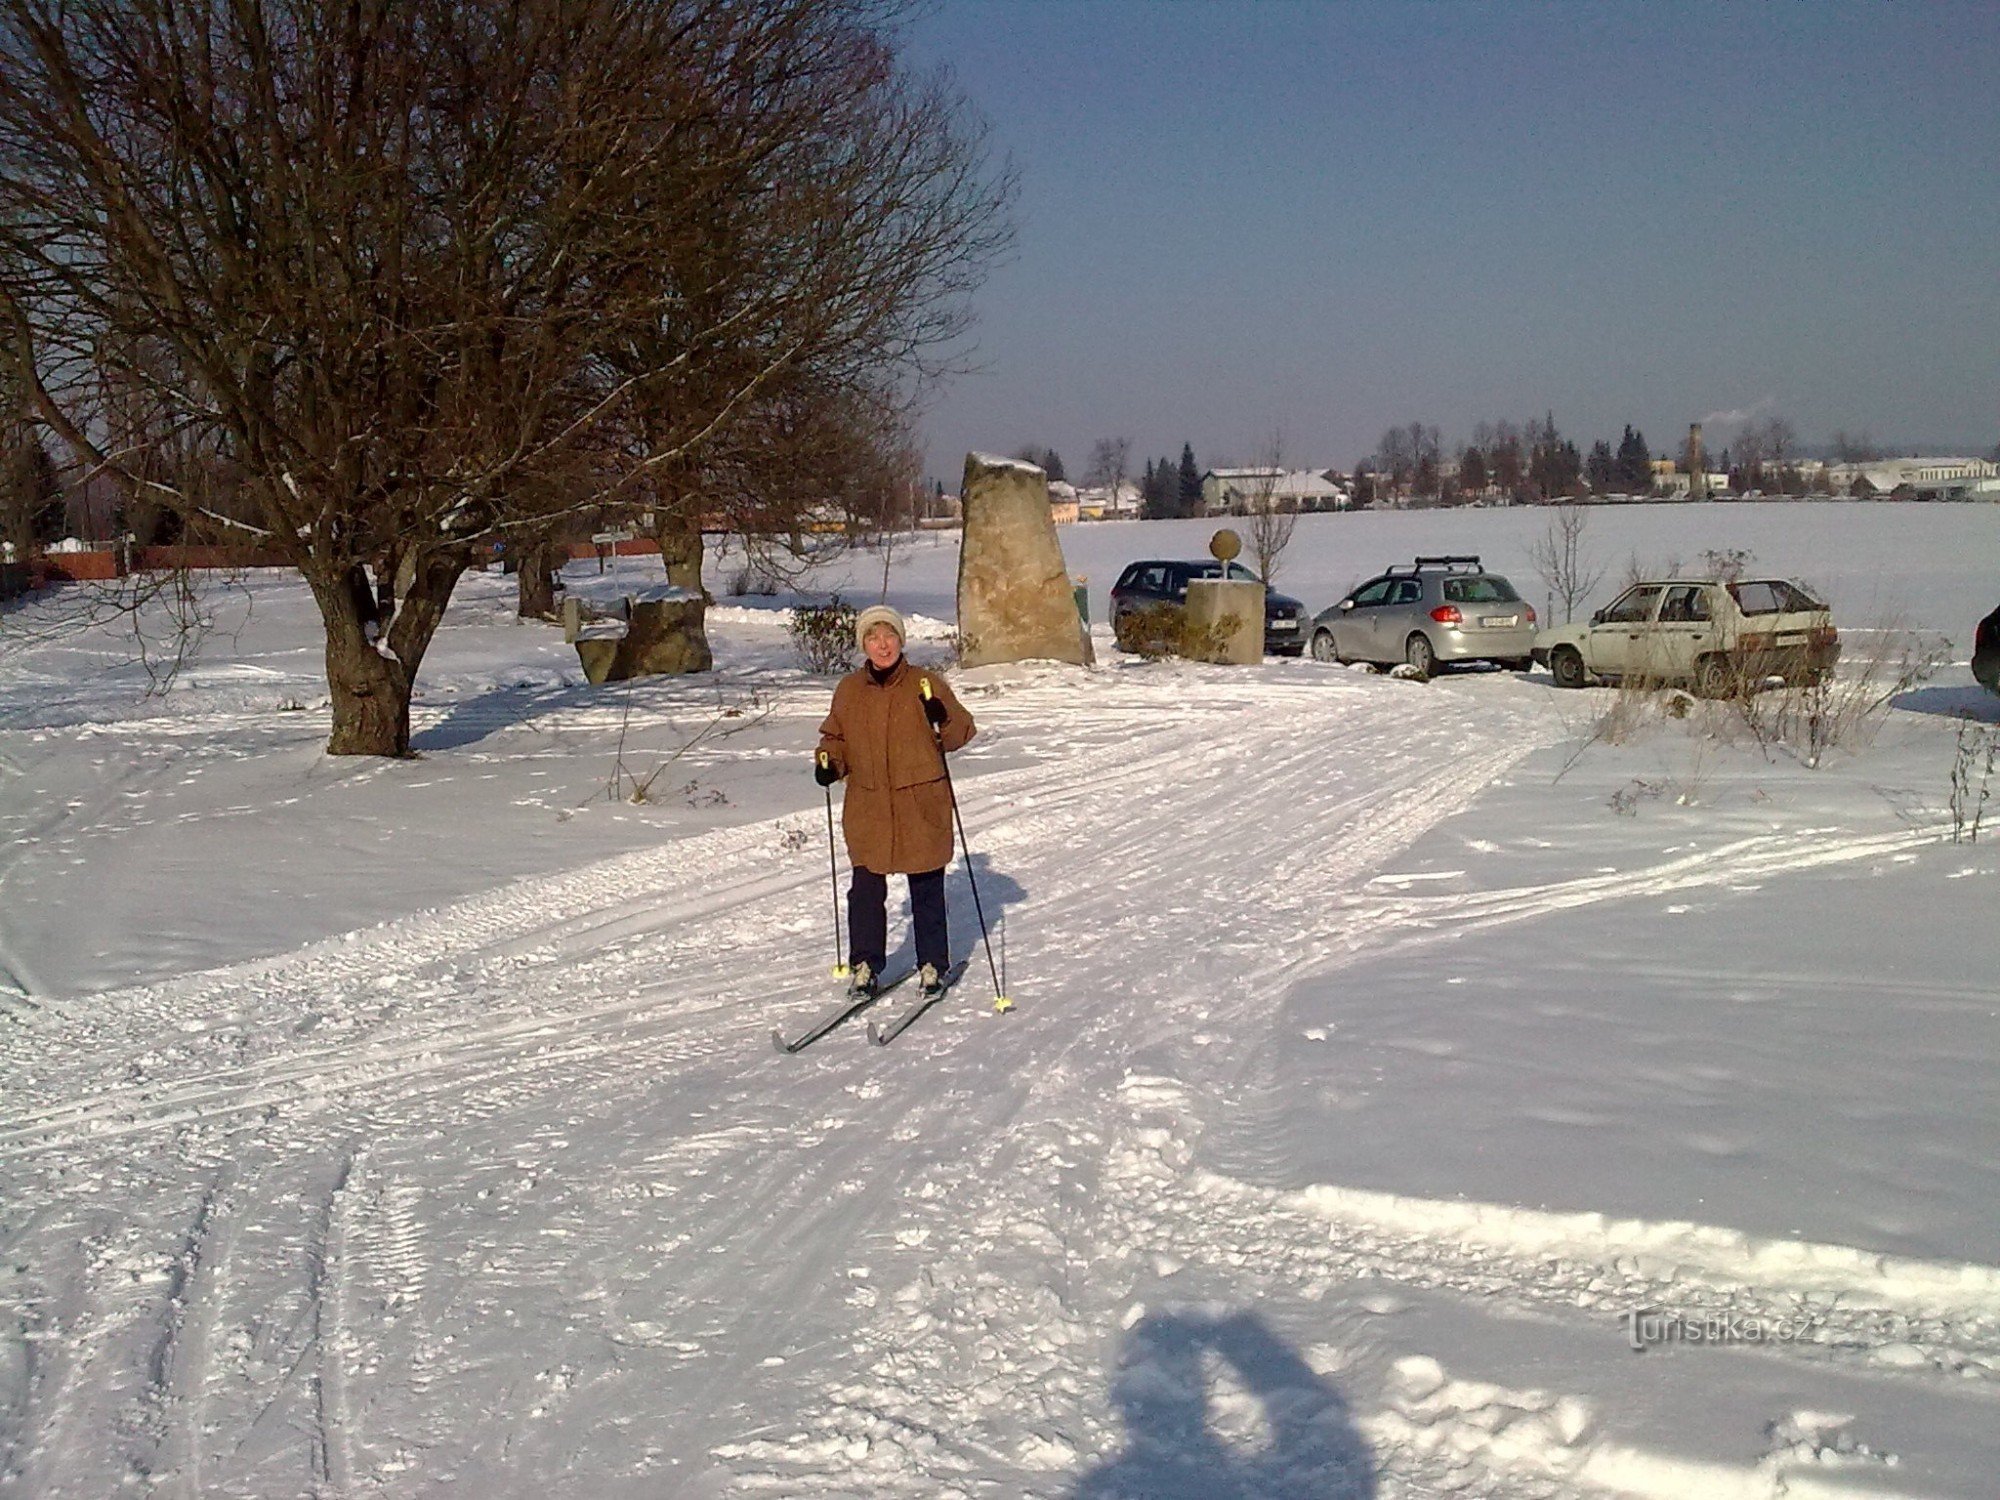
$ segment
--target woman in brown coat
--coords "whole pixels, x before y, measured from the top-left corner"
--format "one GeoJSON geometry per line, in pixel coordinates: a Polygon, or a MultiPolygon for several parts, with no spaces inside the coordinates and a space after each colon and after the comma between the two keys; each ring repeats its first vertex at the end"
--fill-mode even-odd
{"type": "Polygon", "coordinates": [[[823,786],[847,779],[842,820],[853,872],[848,898],[849,958],[853,989],[871,992],[879,982],[886,956],[886,875],[899,872],[908,876],[920,976],[927,990],[937,987],[950,964],[943,876],[953,852],[953,807],[941,752],[960,749],[975,735],[974,721],[936,671],[913,667],[903,656],[905,626],[899,612],[881,604],[860,611],[855,636],[868,662],[837,684],[830,713],[822,724],[814,774],[823,786]]]}

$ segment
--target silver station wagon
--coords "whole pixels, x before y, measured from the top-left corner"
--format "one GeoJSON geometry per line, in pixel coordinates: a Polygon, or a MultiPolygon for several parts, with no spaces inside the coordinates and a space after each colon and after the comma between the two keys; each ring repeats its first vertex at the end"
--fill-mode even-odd
{"type": "Polygon", "coordinates": [[[1637,582],[1586,621],[1544,631],[1535,641],[1534,657],[1548,665],[1559,687],[1581,687],[1590,682],[1691,685],[1701,695],[1719,697],[1759,686],[1769,677],[1781,676],[1795,685],[1822,682],[1839,660],[1840,643],[1827,606],[1794,582],[1772,578],[1737,580],[1669,578],[1637,582]]]}
{"type": "Polygon", "coordinates": [[[1504,576],[1483,570],[1477,555],[1419,556],[1410,566],[1391,567],[1315,617],[1308,645],[1315,660],[1346,663],[1365,662],[1386,666],[1408,664],[1426,678],[1450,662],[1491,661],[1516,672],[1529,670],[1537,616],[1504,576]]]}

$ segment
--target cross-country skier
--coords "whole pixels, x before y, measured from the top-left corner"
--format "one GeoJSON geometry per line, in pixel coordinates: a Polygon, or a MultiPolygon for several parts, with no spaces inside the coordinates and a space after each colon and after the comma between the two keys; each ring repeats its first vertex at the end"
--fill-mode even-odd
{"type": "Polygon", "coordinates": [[[953,808],[941,752],[961,749],[976,733],[973,719],[935,670],[915,668],[904,656],[905,623],[895,608],[879,604],[860,611],[854,629],[867,664],[838,682],[815,757],[815,777],[823,787],[847,779],[842,822],[853,872],[848,898],[849,959],[852,989],[871,994],[880,980],[886,956],[886,875],[906,874],[912,903],[919,977],[926,991],[937,992],[950,965],[944,879],[953,851],[953,808]]]}

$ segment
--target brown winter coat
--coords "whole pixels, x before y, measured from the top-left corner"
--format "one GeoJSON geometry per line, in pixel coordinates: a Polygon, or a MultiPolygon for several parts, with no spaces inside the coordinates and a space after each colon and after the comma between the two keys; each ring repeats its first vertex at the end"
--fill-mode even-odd
{"type": "Polygon", "coordinates": [[[842,679],[835,690],[831,711],[822,725],[819,747],[847,780],[842,823],[852,863],[879,874],[924,872],[946,867],[953,852],[952,808],[938,743],[955,752],[975,735],[974,721],[935,670],[917,668],[901,659],[884,682],[875,682],[866,666],[842,679]],[[920,696],[920,682],[927,679],[948,714],[935,739],[920,696]]]}

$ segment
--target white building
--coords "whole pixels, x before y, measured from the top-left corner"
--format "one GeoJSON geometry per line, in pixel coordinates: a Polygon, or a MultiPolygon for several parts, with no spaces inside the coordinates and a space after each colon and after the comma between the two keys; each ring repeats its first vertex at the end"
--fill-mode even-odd
{"type": "Polygon", "coordinates": [[[1122,480],[1116,487],[1115,494],[1110,486],[1089,486],[1078,488],[1075,492],[1079,518],[1085,520],[1128,519],[1137,517],[1141,514],[1142,497],[1139,485],[1132,480],[1122,480]]]}
{"type": "Polygon", "coordinates": [[[1928,498],[1947,499],[2000,499],[2000,464],[1978,458],[1922,456],[1830,465],[1827,470],[1827,482],[1836,493],[1854,493],[1858,481],[1865,482],[1865,489],[1886,496],[1901,490],[1928,498]]]}
{"type": "Polygon", "coordinates": [[[1323,471],[1303,470],[1288,471],[1272,467],[1215,468],[1202,475],[1201,488],[1205,515],[1223,515],[1259,508],[1268,503],[1278,509],[1303,510],[1346,509],[1351,500],[1350,491],[1327,478],[1323,471]]]}

